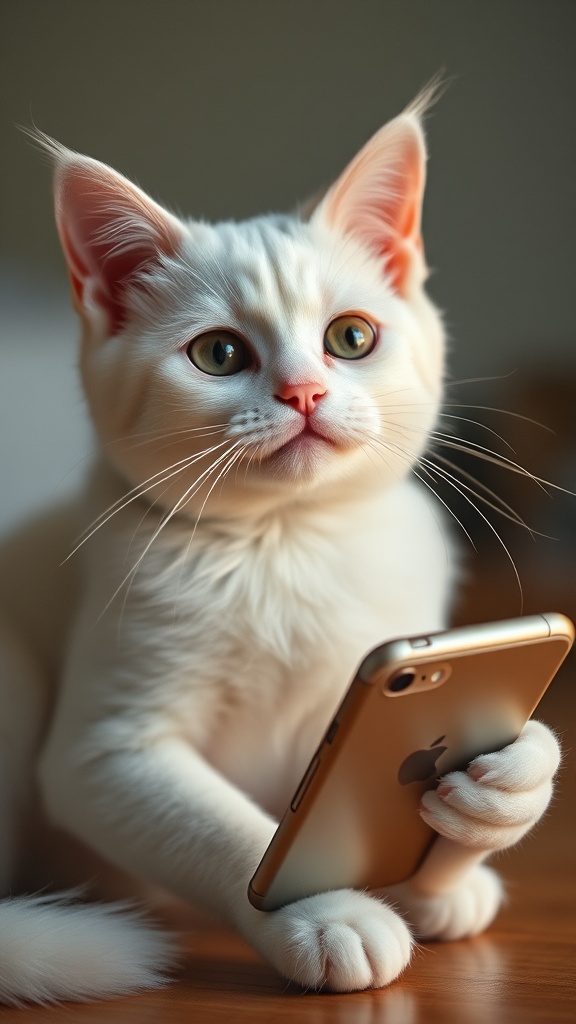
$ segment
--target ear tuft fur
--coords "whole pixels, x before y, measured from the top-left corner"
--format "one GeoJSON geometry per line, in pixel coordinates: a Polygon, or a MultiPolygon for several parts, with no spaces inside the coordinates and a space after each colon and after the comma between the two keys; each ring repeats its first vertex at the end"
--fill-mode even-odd
{"type": "Polygon", "coordinates": [[[404,116],[415,116],[421,124],[428,111],[442,98],[451,83],[451,79],[447,79],[443,69],[440,69],[421,89],[417,95],[408,105],[404,110],[404,116]]]}
{"type": "MultiPolygon", "coordinates": [[[[162,255],[172,255],[180,248],[182,227],[178,219],[149,197],[137,186],[105,164],[71,150],[37,129],[27,133],[50,159],[54,169],[55,214],[59,233],[68,268],[75,304],[81,316],[89,320],[105,315],[106,333],[111,335],[120,331],[126,320],[126,292],[143,270],[147,270],[161,259],[162,255]]],[[[141,277],[138,285],[144,286],[141,277]]]]}
{"type": "Polygon", "coordinates": [[[401,114],[383,127],[370,139],[327,192],[311,214],[311,218],[339,231],[355,237],[373,251],[382,261],[384,274],[401,297],[408,297],[412,290],[421,286],[427,273],[420,227],[426,172],[426,149],[422,121],[425,114],[439,98],[448,85],[439,71],[401,114]]]}

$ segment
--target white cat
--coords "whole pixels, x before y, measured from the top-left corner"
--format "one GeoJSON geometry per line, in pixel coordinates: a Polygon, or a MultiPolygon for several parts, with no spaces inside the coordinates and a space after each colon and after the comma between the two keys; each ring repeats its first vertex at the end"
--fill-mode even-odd
{"type": "Polygon", "coordinates": [[[80,499],[10,538],[2,554],[0,877],[5,900],[0,906],[0,998],[7,1002],[105,997],[161,984],[173,957],[171,939],[120,905],[10,894],[86,883],[100,897],[136,896],[153,907],[164,892],[215,911],[239,930],[282,974],[306,987],[344,991],[387,985],[411,958],[412,934],[448,938],[473,934],[488,925],[499,905],[502,885],[481,858],[519,840],[546,808],[559,755],[556,741],[544,726],[532,722],[512,746],[479,761],[424,798],[422,815],[443,837],[414,881],[394,888],[390,902],[354,890],[321,894],[266,915],[249,906],[246,887],[282,812],[356,665],[370,647],[392,636],[443,628],[452,586],[454,562],[438,508],[414,477],[442,400],[443,327],[423,289],[426,270],[419,225],[425,177],[424,96],[374,136],[309,214],[212,225],[177,219],[109,167],[44,139],[55,166],[56,216],[82,330],[81,375],[101,450],[80,499]],[[84,541],[68,561],[75,537],[84,529],[84,541]]]}

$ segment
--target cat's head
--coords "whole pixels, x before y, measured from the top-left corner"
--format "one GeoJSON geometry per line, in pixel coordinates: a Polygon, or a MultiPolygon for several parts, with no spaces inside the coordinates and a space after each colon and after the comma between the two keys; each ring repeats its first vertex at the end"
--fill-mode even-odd
{"type": "Polygon", "coordinates": [[[420,230],[426,155],[418,102],[374,135],[310,212],[290,217],[264,217],[241,223],[209,224],[178,219],[109,167],[44,139],[55,162],[56,216],[77,310],[83,325],[81,372],[93,419],[105,452],[125,477],[151,499],[194,518],[207,498],[207,510],[259,500],[278,502],[329,487],[387,486],[407,473],[423,450],[439,407],[443,366],[443,333],[440,318],[423,291],[426,269],[420,230]]]}

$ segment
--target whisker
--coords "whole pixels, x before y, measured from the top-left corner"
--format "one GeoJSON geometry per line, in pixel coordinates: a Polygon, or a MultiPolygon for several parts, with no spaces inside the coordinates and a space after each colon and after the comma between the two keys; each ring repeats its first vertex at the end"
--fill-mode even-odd
{"type": "Polygon", "coordinates": [[[366,449],[369,448],[373,452],[374,452],[378,460],[381,461],[382,457],[381,453],[377,450],[376,446],[370,439],[366,439],[365,445],[362,448],[362,449],[371,463],[378,469],[380,468],[377,461],[376,464],[371,456],[370,452],[366,449]]]}
{"type": "Polygon", "coordinates": [[[493,534],[504,551],[512,567],[518,586],[520,597],[520,611],[522,612],[524,604],[524,599],[523,590],[518,570],[510,551],[500,535],[494,526],[488,518],[468,495],[465,490],[466,485],[461,484],[456,482],[454,476],[435,464],[432,470],[451,487],[457,491],[461,496],[475,511],[482,519],[493,534]]]}
{"type": "MultiPolygon", "coordinates": [[[[505,438],[490,426],[472,418],[444,411],[447,408],[477,409],[483,411],[491,411],[500,412],[533,424],[549,431],[551,429],[537,421],[518,413],[470,403],[444,403],[439,415],[442,420],[454,420],[470,424],[484,430],[494,436],[515,455],[515,450],[505,438]]],[[[496,459],[500,457],[497,453],[466,438],[459,438],[454,434],[449,435],[436,429],[430,432],[431,436],[439,439],[441,444],[450,440],[455,444],[459,443],[463,445],[469,444],[471,448],[475,447],[478,451],[482,450],[496,459]]],[[[424,428],[407,423],[393,423],[387,418],[388,408],[379,405],[387,426],[395,426],[399,429],[409,431],[413,433],[423,432],[424,428]]],[[[415,402],[411,404],[398,405],[394,404],[393,411],[398,416],[416,409],[421,410],[429,403],[415,402]]],[[[554,485],[537,477],[510,459],[507,468],[515,467],[517,472],[523,473],[540,484],[554,485]]],[[[390,397],[400,392],[389,392],[385,397],[390,397]]],[[[477,453],[470,451],[472,455],[477,453]]]]}
{"type": "Polygon", "coordinates": [[[448,387],[478,383],[493,382],[505,380],[515,376],[517,370],[513,370],[508,373],[504,374],[489,376],[484,376],[471,378],[453,379],[445,378],[444,385],[448,387]]]}
{"type": "Polygon", "coordinates": [[[106,447],[111,447],[123,443],[127,446],[126,450],[152,444],[156,441],[165,441],[172,438],[180,439],[187,437],[201,438],[207,436],[212,436],[218,433],[222,433],[226,429],[226,425],[216,425],[212,426],[183,428],[178,430],[173,430],[160,433],[157,431],[147,431],[124,438],[115,440],[107,443],[106,447]],[[147,438],[144,440],[140,440],[135,444],[132,443],[135,438],[147,438]]]}
{"type": "MultiPolygon", "coordinates": [[[[103,448],[110,449],[123,443],[128,442],[135,438],[145,437],[150,435],[151,439],[150,442],[142,442],[142,444],[151,443],[155,439],[161,439],[171,436],[178,432],[172,431],[162,434],[158,434],[157,431],[151,430],[128,435],[105,442],[101,441],[85,454],[75,461],[65,473],[64,472],[55,485],[56,488],[63,484],[71,474],[81,466],[99,454],[103,448]]],[[[197,427],[195,428],[186,428],[182,433],[201,431],[206,427],[197,427]]],[[[212,429],[218,428],[225,429],[228,424],[213,424],[212,429]]],[[[190,412],[185,406],[179,406],[180,412],[190,412]]],[[[207,433],[206,435],[199,434],[199,436],[211,436],[207,433]]],[[[132,447],[138,447],[137,444],[132,447]]]]}
{"type": "MultiPolygon", "coordinates": [[[[193,539],[201,517],[207,502],[214,489],[239,459],[248,446],[239,442],[235,443],[240,446],[238,450],[226,453],[224,459],[224,465],[220,470],[212,483],[204,500],[200,508],[188,545],[189,546],[193,539]],[[225,461],[228,457],[228,462],[225,461]]],[[[182,505],[183,508],[186,505],[193,495],[190,495],[182,505]]]]}
{"type": "MultiPolygon", "coordinates": [[[[215,469],[230,453],[226,452],[221,454],[194,482],[177,502],[170,512],[164,516],[147,546],[140,557],[125,578],[119,589],[127,583],[120,619],[120,627],[122,621],[126,604],[134,578],[139,567],[151,545],[173,516],[188,504],[198,492],[203,484],[215,469]]],[[[146,510],[132,537],[127,554],[129,553],[138,531],[153,506],[151,504],[146,510]]],[[[188,551],[204,506],[204,502],[198,515],[193,532],[186,549],[188,551]]],[[[179,593],[180,581],[176,592],[179,593]]],[[[113,601],[116,594],[110,599],[113,601]]],[[[166,492],[166,488],[160,497],[166,492]]],[[[185,560],[184,556],[183,565],[185,560]]]]}
{"type": "MultiPolygon", "coordinates": [[[[182,574],[187,557],[202,515],[207,502],[218,482],[223,480],[235,463],[238,469],[238,464],[247,448],[249,444],[240,444],[240,447],[235,451],[227,453],[228,458],[212,483],[197,515],[193,529],[181,559],[181,566],[176,593],[174,609],[174,619],[176,618],[177,608],[181,586],[182,574]]],[[[191,495],[182,506],[183,508],[187,504],[191,497],[191,495]]]]}
{"type": "Polygon", "coordinates": [[[460,474],[493,497],[495,501],[491,501],[484,494],[480,494],[473,487],[461,480],[448,470],[440,467],[431,460],[427,460],[434,469],[445,474],[455,481],[465,490],[479,501],[516,525],[523,526],[534,540],[537,534],[542,537],[547,536],[531,529],[515,510],[489,488],[457,465],[453,464],[448,460],[439,455],[435,455],[439,460],[456,472],[460,474]]]}
{"type": "Polygon", "coordinates": [[[452,462],[444,456],[435,452],[434,457],[452,470],[458,473],[490,496],[498,504],[494,504],[470,488],[471,493],[474,493],[478,500],[484,501],[488,506],[493,508],[497,512],[517,525],[523,526],[534,539],[536,535],[550,539],[554,539],[531,528],[521,517],[514,508],[482,482],[478,480],[471,474],[457,464],[452,462]]]}
{"type": "MultiPolygon", "coordinates": [[[[153,441],[157,439],[162,440],[168,437],[179,434],[190,434],[199,433],[207,430],[226,429],[227,423],[221,424],[206,424],[194,427],[182,428],[178,430],[171,430],[159,433],[158,429],[152,429],[131,434],[116,438],[104,443],[104,447],[110,447],[137,439],[149,437],[153,441]]],[[[178,408],[181,413],[190,412],[185,407],[181,406],[178,408]]]]}
{"type": "MultiPolygon", "coordinates": [[[[166,443],[155,448],[155,453],[166,450],[168,448],[176,444],[180,443],[185,439],[182,435],[188,434],[186,431],[178,431],[173,434],[174,439],[166,442],[166,443]]],[[[220,430],[206,431],[202,434],[197,435],[197,438],[212,437],[218,434],[222,434],[224,430],[220,430]]],[[[170,437],[172,435],[166,435],[166,437],[170,437]]],[[[196,436],[193,440],[197,440],[196,436]]],[[[144,443],[150,443],[149,441],[144,443]]]]}
{"type": "Polygon", "coordinates": [[[253,449],[245,465],[244,481],[246,481],[248,472],[253,460],[258,457],[261,453],[263,445],[263,442],[257,442],[253,444],[253,449]]]}
{"type": "MultiPolygon", "coordinates": [[[[464,484],[457,481],[453,474],[431,462],[432,461],[423,456],[416,461],[419,466],[426,465],[430,473],[437,476],[456,491],[469,504],[485,523],[493,534],[504,551],[512,567],[519,590],[521,611],[524,605],[524,598],[522,585],[517,567],[509,549],[492,523],[466,492],[471,491],[477,499],[484,500],[464,484]]],[[[440,500],[463,529],[472,544],[473,548],[477,550],[476,546],[472,540],[469,533],[458,518],[434,490],[435,497],[440,500]]],[[[407,460],[407,454],[400,448],[398,454],[407,460]]],[[[418,476],[422,483],[428,483],[419,476],[418,476]]],[[[399,447],[392,443],[394,449],[399,447]]]]}
{"type": "MultiPolygon", "coordinates": [[[[423,485],[446,510],[451,517],[458,525],[467,538],[471,545],[473,550],[477,552],[477,548],[468,530],[456,514],[442,497],[421,474],[416,470],[413,458],[399,446],[393,445],[395,455],[403,460],[410,469],[413,474],[423,485]]],[[[385,439],[378,435],[371,434],[371,437],[385,449],[392,451],[391,447],[385,439]]],[[[425,465],[421,465],[419,459],[417,463],[422,472],[436,484],[435,477],[429,468],[425,465]]]]}
{"type": "MultiPolygon", "coordinates": [[[[478,549],[470,533],[461,520],[454,511],[434,488],[431,483],[427,480],[412,466],[412,472],[416,477],[433,495],[435,499],[439,501],[459,527],[467,538],[473,550],[477,553],[478,549]]],[[[433,482],[436,483],[433,475],[427,467],[420,467],[433,482]]]]}
{"type": "MultiPolygon", "coordinates": [[[[367,439],[366,443],[379,458],[384,460],[388,468],[392,468],[383,455],[381,451],[379,451],[375,443],[367,439]]],[[[387,448],[382,438],[378,437],[378,435],[372,435],[374,439],[378,438],[381,443],[382,447],[387,448]]],[[[369,458],[368,452],[365,452],[366,456],[369,458]]]]}
{"type": "Polygon", "coordinates": [[[515,411],[483,405],[464,403],[443,403],[443,406],[449,408],[463,408],[496,413],[509,416],[529,423],[553,434],[555,433],[554,429],[530,417],[515,411]]]}
{"type": "Polygon", "coordinates": [[[81,535],[75,546],[64,560],[63,564],[67,561],[102,527],[115,515],[120,512],[130,504],[145,494],[155,486],[160,485],[176,476],[207,455],[217,450],[227,443],[226,440],[214,446],[180,460],[154,474],[142,483],[137,485],[110,506],[105,512],[101,513],[81,535]]]}
{"type": "Polygon", "coordinates": [[[536,484],[545,493],[550,497],[546,488],[548,487],[576,498],[576,493],[566,488],[533,474],[517,463],[486,448],[471,441],[461,442],[446,439],[450,436],[432,431],[432,435],[440,445],[461,451],[522,476],[536,484]]]}
{"type": "Polygon", "coordinates": [[[441,415],[441,419],[452,419],[471,424],[476,426],[495,436],[499,440],[514,454],[516,454],[515,450],[511,444],[496,431],[485,424],[473,419],[453,414],[442,412],[441,415]]]}
{"type": "MultiPolygon", "coordinates": [[[[156,499],[148,504],[142,516],[133,533],[126,552],[125,561],[127,560],[133,545],[140,529],[148,516],[161,502],[161,500],[169,489],[171,484],[167,484],[167,486],[161,491],[156,499]]],[[[184,472],[188,467],[184,467],[180,472],[184,472]]]]}
{"type": "Polygon", "coordinates": [[[160,532],[174,516],[186,506],[198,492],[203,484],[223,461],[225,461],[233,450],[238,446],[239,442],[230,442],[232,446],[229,450],[220,454],[217,459],[212,462],[210,466],[205,469],[185,491],[176,502],[170,511],[164,516],[145,549],[139,560],[141,561],[160,532]]]}
{"type": "MultiPolygon", "coordinates": [[[[506,410],[486,406],[462,403],[443,403],[439,413],[440,420],[457,420],[478,427],[499,439],[511,452],[515,454],[514,448],[505,438],[489,425],[478,420],[444,411],[448,408],[477,409],[475,410],[497,412],[522,420],[554,434],[551,428],[525,415],[506,410]]],[[[429,407],[429,403],[415,402],[410,404],[394,405],[393,410],[395,414],[400,415],[429,407]]],[[[388,406],[378,405],[385,418],[389,411],[388,406]]],[[[406,429],[424,429],[419,427],[414,428],[408,422],[405,426],[406,429]]],[[[396,392],[391,392],[385,395],[375,397],[392,397],[396,392]]]]}
{"type": "MultiPolygon", "coordinates": [[[[228,457],[233,449],[237,447],[240,442],[232,442],[232,448],[222,454],[205,470],[196,479],[178,500],[169,512],[164,516],[148,541],[136,562],[122,580],[103,609],[97,621],[101,619],[123,588],[128,584],[129,589],[146,555],[161,532],[183,506],[189,502],[198,491],[207,478],[213,473],[220,463],[228,457]]],[[[197,518],[194,530],[195,531],[198,522],[197,518]]]]}

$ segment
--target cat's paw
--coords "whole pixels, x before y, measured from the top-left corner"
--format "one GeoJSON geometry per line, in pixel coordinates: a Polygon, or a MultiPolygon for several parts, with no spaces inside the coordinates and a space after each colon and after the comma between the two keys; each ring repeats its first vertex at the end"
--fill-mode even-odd
{"type": "Polygon", "coordinates": [[[480,933],[490,924],[499,909],[503,896],[503,888],[499,876],[491,869],[483,865],[475,865],[456,887],[439,895],[431,896],[423,895],[414,890],[410,881],[386,889],[386,895],[398,905],[416,937],[426,940],[458,940],[480,933]]]}
{"type": "Polygon", "coordinates": [[[497,851],[515,844],[538,820],[547,808],[552,792],[552,780],[560,761],[560,750],[555,737],[549,729],[541,723],[532,720],[527,723],[517,740],[499,752],[480,756],[473,760],[466,772],[453,772],[444,776],[436,790],[425,793],[422,801],[421,816],[435,831],[464,846],[484,851],[497,851]]]}
{"type": "Polygon", "coordinates": [[[258,916],[252,919],[249,937],[262,954],[288,979],[295,981],[307,989],[326,989],[345,992],[386,986],[398,976],[408,963],[411,955],[412,938],[407,926],[400,916],[382,901],[353,890],[339,890],[309,897],[270,913],[255,912],[258,916]]]}

